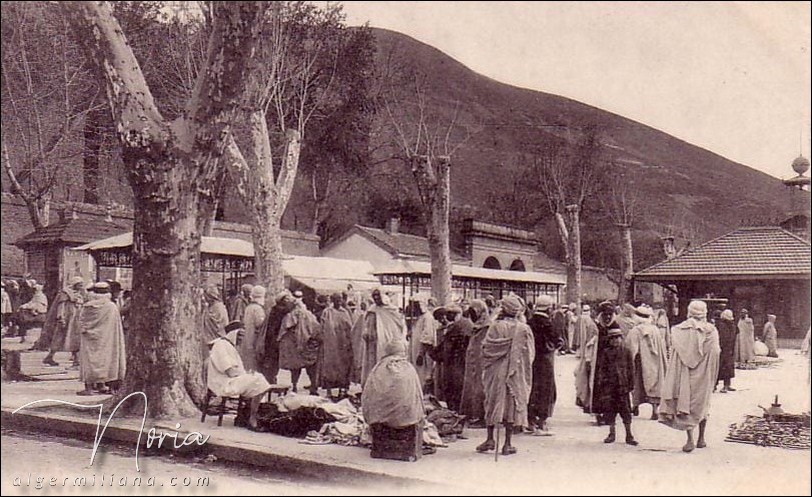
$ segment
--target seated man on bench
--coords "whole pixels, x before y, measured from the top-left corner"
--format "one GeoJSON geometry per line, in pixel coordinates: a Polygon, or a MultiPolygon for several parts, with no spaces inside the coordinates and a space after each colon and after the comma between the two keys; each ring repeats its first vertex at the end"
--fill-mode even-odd
{"type": "Polygon", "coordinates": [[[225,329],[225,335],[217,338],[209,342],[210,353],[207,365],[207,387],[216,395],[223,397],[242,397],[251,399],[249,423],[249,428],[253,431],[262,431],[257,422],[257,413],[262,396],[272,387],[261,373],[245,370],[242,359],[239,354],[237,347],[241,341],[244,330],[241,321],[235,321],[228,324],[225,329]]]}

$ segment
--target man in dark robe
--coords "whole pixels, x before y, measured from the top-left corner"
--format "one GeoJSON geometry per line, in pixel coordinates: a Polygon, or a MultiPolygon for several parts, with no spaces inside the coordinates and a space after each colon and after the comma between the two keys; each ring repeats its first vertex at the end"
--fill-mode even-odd
{"type": "Polygon", "coordinates": [[[241,287],[240,292],[229,301],[228,314],[231,321],[242,321],[244,314],[245,308],[249,305],[251,292],[254,287],[250,284],[243,284],[241,287]]]}
{"type": "Polygon", "coordinates": [[[719,381],[723,382],[723,387],[720,393],[725,393],[737,390],[731,386],[731,381],[735,374],[735,350],[738,330],[734,321],[734,316],[731,310],[727,309],[722,311],[719,318],[716,323],[719,336],[719,343],[721,349],[717,379],[714,389],[715,391],[719,381]]]}
{"type": "Polygon", "coordinates": [[[258,342],[263,344],[259,369],[270,383],[275,384],[280,369],[279,362],[279,343],[278,338],[282,323],[286,315],[294,309],[295,305],[295,300],[289,291],[285,290],[277,294],[274,306],[270,309],[263,328],[260,333],[260,337],[257,338],[258,342]]]}
{"type": "Polygon", "coordinates": [[[598,310],[599,314],[596,321],[598,332],[594,346],[591,352],[591,364],[593,365],[590,374],[590,391],[591,393],[589,405],[584,408],[585,412],[598,415],[598,424],[604,424],[602,413],[607,412],[611,406],[606,406],[607,397],[603,391],[603,382],[599,381],[598,377],[598,372],[604,368],[605,356],[609,346],[608,333],[614,329],[621,329],[615,318],[615,307],[612,302],[606,301],[599,304],[598,310]]]}
{"type": "Polygon", "coordinates": [[[639,444],[634,438],[631,430],[632,416],[630,398],[634,382],[634,360],[630,351],[625,347],[623,332],[620,328],[613,328],[608,330],[606,337],[607,345],[602,355],[602,360],[596,372],[596,384],[601,396],[599,405],[605,421],[609,426],[610,431],[608,436],[604,439],[604,443],[613,443],[616,438],[616,429],[615,424],[617,415],[620,415],[624,424],[626,437],[625,442],[629,445],[635,446],[639,444]]]}
{"type": "MultiPolygon", "coordinates": [[[[565,343],[567,339],[567,331],[569,319],[568,311],[569,311],[567,304],[562,304],[559,309],[554,309],[551,303],[546,313],[551,322],[554,331],[565,343]]],[[[558,352],[562,355],[566,354],[566,350],[563,348],[558,352]]]]}
{"type": "Polygon", "coordinates": [[[458,306],[454,305],[446,308],[446,316],[450,323],[434,351],[434,357],[437,362],[437,366],[442,370],[440,377],[443,381],[440,386],[442,394],[440,400],[446,401],[449,408],[454,411],[459,411],[465,375],[465,366],[466,352],[473,329],[473,322],[467,317],[461,316],[463,310],[458,306]]]}
{"type": "Polygon", "coordinates": [[[311,395],[317,395],[319,378],[318,369],[318,359],[322,342],[321,333],[321,326],[316,317],[306,307],[301,299],[297,297],[293,310],[287,314],[283,319],[278,338],[279,346],[279,368],[291,371],[292,391],[297,392],[302,369],[306,369],[310,382],[309,391],[311,395]]]}
{"type": "Polygon", "coordinates": [[[549,312],[553,306],[553,299],[547,295],[542,295],[536,303],[535,311],[528,322],[528,324],[533,332],[535,345],[535,360],[533,364],[533,377],[532,388],[528,405],[528,428],[535,436],[551,436],[547,424],[547,419],[552,416],[556,399],[555,371],[554,366],[556,350],[564,346],[565,340],[554,328],[549,312]]]}

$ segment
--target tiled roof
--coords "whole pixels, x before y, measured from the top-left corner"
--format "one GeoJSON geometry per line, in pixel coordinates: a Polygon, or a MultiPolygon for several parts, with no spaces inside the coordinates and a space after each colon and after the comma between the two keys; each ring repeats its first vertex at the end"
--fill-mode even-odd
{"type": "Polygon", "coordinates": [[[803,239],[779,227],[755,227],[751,228],[740,228],[685,252],[674,258],[654,265],[635,274],[635,278],[646,281],[651,281],[660,278],[689,279],[693,277],[719,277],[723,279],[732,279],[750,276],[761,277],[795,277],[810,274],[810,243],[803,239]]]}
{"type": "Polygon", "coordinates": [[[54,224],[28,234],[16,241],[15,245],[22,247],[34,244],[49,244],[53,243],[71,245],[85,243],[129,231],[131,227],[97,218],[77,218],[54,224]]]}
{"type": "MultiPolygon", "coordinates": [[[[355,228],[360,234],[389,252],[394,256],[403,256],[430,257],[430,251],[427,238],[399,232],[395,233],[386,232],[386,230],[356,225],[355,228]]],[[[465,259],[464,257],[452,251],[451,258],[456,261],[465,259]]]]}

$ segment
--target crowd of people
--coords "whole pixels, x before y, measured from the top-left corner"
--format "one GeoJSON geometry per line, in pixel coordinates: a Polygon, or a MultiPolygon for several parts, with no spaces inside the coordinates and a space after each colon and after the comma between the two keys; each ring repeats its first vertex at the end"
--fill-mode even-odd
{"type": "MultiPolygon", "coordinates": [[[[280,370],[290,371],[293,392],[304,386],[311,396],[323,391],[334,401],[349,397],[351,384],[361,385],[363,409],[387,429],[402,429],[420,424],[424,395],[465,417],[467,426],[486,428],[486,440],[477,447],[478,452],[496,451],[501,429],[505,429],[501,454],[514,454],[513,435],[519,431],[538,436],[553,436],[548,421],[553,415],[557,399],[555,356],[574,354],[578,361],[575,373],[576,404],[610,430],[603,442],[615,442],[617,416],[624,424],[626,444],[638,445],[630,427],[642,404],[651,404],[651,419],[687,432],[686,453],[705,446],[704,430],[712,393],[720,381],[723,393],[732,392],[735,364],[753,361],[756,345],[753,320],[743,308],[737,323],[730,309],[714,309],[710,317],[704,301],[691,301],[686,321],[670,327],[665,311],[643,305],[600,303],[594,311],[589,305],[556,305],[552,297],[542,294],[532,306],[512,293],[499,300],[491,296],[439,307],[433,299],[410,302],[409,327],[404,313],[379,289],[357,302],[345,292],[322,298],[309,310],[301,292],[284,291],[270,298],[263,286],[246,284],[226,303],[217,285],[206,285],[202,294],[201,344],[208,349],[207,386],[213,395],[251,398],[250,429],[262,430],[256,419],[261,397],[276,383],[280,370]],[[303,370],[310,384],[300,386],[303,370]]],[[[39,344],[48,343],[44,363],[55,367],[54,353],[69,352],[85,386],[78,396],[115,391],[126,374],[125,332],[128,301],[117,281],[101,282],[87,286],[81,277],[75,277],[59,292],[50,307],[40,284],[27,280],[23,286],[31,290],[26,297],[16,282],[3,284],[2,306],[4,330],[25,340],[24,323],[40,322],[43,329],[39,344]]],[[[769,315],[761,337],[770,355],[776,356],[775,316],[769,315]]]]}
{"type": "Polygon", "coordinates": [[[43,286],[30,278],[19,283],[13,279],[2,283],[2,307],[4,336],[20,337],[21,342],[25,342],[28,330],[35,327],[41,328],[40,338],[34,345],[35,349],[49,351],[42,362],[49,366],[60,366],[53,358],[57,352],[71,352],[71,367],[79,369],[84,388],[76,394],[82,396],[111,393],[119,388],[126,374],[126,354],[122,314],[127,303],[121,285],[116,281],[100,282],[87,285],[82,277],[77,276],[69,280],[66,286],[57,293],[50,305],[43,291],[43,286]]]}
{"type": "Polygon", "coordinates": [[[418,422],[411,413],[423,411],[415,403],[414,387],[466,418],[467,426],[486,428],[487,438],[476,450],[484,453],[496,449],[498,433],[504,428],[502,455],[514,454],[513,435],[520,432],[541,436],[553,436],[549,424],[557,400],[555,356],[573,354],[579,359],[575,374],[576,404],[610,430],[604,442],[615,442],[617,416],[624,424],[626,444],[638,445],[630,427],[642,404],[651,404],[651,419],[687,433],[685,452],[705,446],[704,430],[712,393],[722,381],[722,393],[733,392],[734,363],[751,361],[754,338],[752,320],[744,309],[737,324],[731,310],[715,311],[709,317],[706,303],[694,300],[688,307],[688,319],[671,328],[664,310],[642,305],[599,303],[594,316],[588,304],[576,316],[574,305],[556,305],[552,297],[542,294],[531,307],[513,293],[498,301],[490,296],[440,307],[433,299],[409,303],[413,316],[408,327],[403,311],[390,303],[386,294],[374,290],[370,302],[355,303],[344,294],[332,294],[329,304],[316,315],[305,306],[301,294],[284,291],[266,306],[264,288],[247,285],[225,306],[214,287],[207,289],[208,329],[222,328],[212,340],[223,340],[226,325],[238,328],[243,337],[233,344],[241,359],[238,370],[244,375],[260,373],[262,384],[275,384],[280,369],[290,370],[293,389],[298,390],[302,369],[310,377],[309,393],[316,396],[321,388],[332,398],[344,398],[353,382],[361,385],[370,412],[399,412],[390,420],[391,428],[400,430],[403,417],[418,422]],[[405,392],[399,403],[392,400],[393,392],[405,392]]]}

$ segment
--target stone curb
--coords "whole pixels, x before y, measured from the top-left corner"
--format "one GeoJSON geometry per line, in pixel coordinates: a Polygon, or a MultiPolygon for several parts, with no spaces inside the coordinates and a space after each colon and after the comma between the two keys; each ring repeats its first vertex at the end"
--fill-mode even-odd
{"type": "MultiPolygon", "coordinates": [[[[414,478],[396,476],[351,464],[331,463],[319,460],[274,453],[210,439],[203,447],[199,447],[195,450],[187,446],[176,450],[168,439],[160,449],[146,449],[146,432],[141,438],[140,453],[145,455],[159,452],[184,454],[212,454],[222,461],[272,468],[276,471],[285,472],[326,481],[362,481],[366,483],[384,483],[407,488],[414,485],[427,486],[437,486],[436,482],[414,478]]],[[[95,440],[97,425],[95,421],[65,414],[21,412],[14,414],[12,409],[3,407],[0,413],[0,426],[5,429],[14,429],[36,433],[47,433],[90,442],[95,440]]],[[[115,426],[111,424],[104,433],[102,446],[114,442],[135,445],[139,435],[139,430],[127,427],[115,426]]]]}

